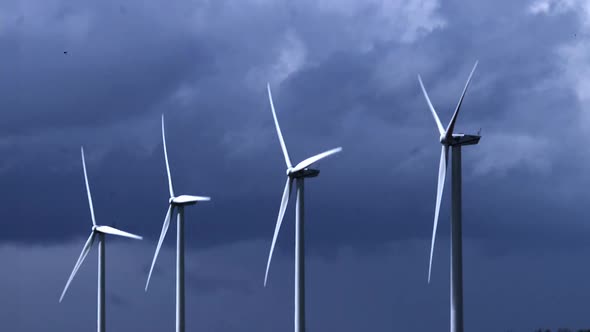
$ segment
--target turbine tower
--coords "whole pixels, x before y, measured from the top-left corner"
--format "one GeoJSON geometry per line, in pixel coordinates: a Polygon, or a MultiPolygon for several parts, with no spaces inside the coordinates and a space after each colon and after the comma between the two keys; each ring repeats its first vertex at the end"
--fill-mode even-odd
{"type": "Polygon", "coordinates": [[[428,283],[430,281],[434,246],[440,207],[445,181],[449,147],[452,147],[452,198],[451,221],[451,299],[450,328],[451,332],[463,332],[463,297],[462,264],[462,233],[461,162],[461,147],[465,145],[472,145],[479,144],[480,135],[453,134],[456,121],[465,95],[478,62],[476,60],[450,122],[445,130],[429,98],[420,76],[418,78],[421,88],[440,133],[440,141],[442,145],[439,170],[436,202],[428,274],[428,283]]]}
{"type": "Polygon", "coordinates": [[[169,205],[157,246],[148,276],[145,288],[146,293],[148,288],[153,269],[167,231],[169,227],[171,218],[174,214],[174,210],[178,209],[177,218],[177,243],[176,262],[177,266],[176,273],[176,332],[185,332],[185,308],[184,285],[184,210],[185,206],[194,205],[198,202],[209,201],[211,197],[185,195],[175,196],[172,183],[170,170],[167,153],[164,123],[164,115],[162,115],[162,134],[164,153],[170,194],[169,205]]]}
{"type": "Polygon", "coordinates": [[[295,289],[294,332],[305,332],[305,300],[304,277],[304,179],[319,176],[319,170],[308,168],[313,164],[333,154],[340,152],[343,149],[340,147],[321,153],[304,160],[293,167],[290,160],[277,118],[273,103],[271,92],[269,84],[267,84],[268,95],[276,129],[287,167],[286,175],[287,179],[282,198],[277,221],[272,241],[265,274],[264,285],[266,287],[269,269],[275,245],[290,196],[293,181],[296,180],[297,191],[295,237],[295,289]]]}
{"type": "Polygon", "coordinates": [[[84,151],[82,146],[81,152],[85,181],[91,216],[93,226],[89,237],[79,257],[60,297],[59,302],[61,303],[70,284],[89,252],[97,236],[98,238],[98,288],[97,327],[97,332],[105,332],[105,324],[105,234],[108,234],[142,240],[141,236],[133,234],[108,226],[101,226],[96,224],[91,195],[87,174],[84,155],[84,151]]]}

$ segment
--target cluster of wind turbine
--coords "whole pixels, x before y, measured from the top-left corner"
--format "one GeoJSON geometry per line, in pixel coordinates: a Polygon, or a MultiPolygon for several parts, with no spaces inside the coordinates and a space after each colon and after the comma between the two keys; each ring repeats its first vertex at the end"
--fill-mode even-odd
{"type": "MultiPolygon", "coordinates": [[[[449,148],[452,148],[452,198],[451,221],[451,311],[450,324],[451,332],[463,332],[462,248],[461,223],[461,147],[465,145],[474,145],[479,143],[480,135],[471,135],[453,132],[467,90],[477,66],[477,61],[470,74],[448,126],[444,128],[430,100],[419,74],[419,83],[440,134],[441,151],[436,200],[428,273],[428,282],[430,282],[435,241],[441,203],[447,171],[449,148]]],[[[325,158],[342,151],[341,147],[332,149],[308,158],[293,166],[278,121],[269,84],[267,84],[268,97],[275,127],[287,168],[286,173],[287,177],[282,197],[265,272],[264,285],[266,287],[271,262],[276,243],[289,200],[294,181],[296,185],[295,237],[294,332],[305,332],[305,287],[304,226],[304,179],[315,177],[321,172],[316,168],[310,168],[325,158]]],[[[174,213],[177,212],[176,284],[176,332],[185,332],[184,241],[184,207],[206,201],[210,201],[210,197],[187,195],[175,195],[173,187],[167,151],[164,121],[162,114],[162,138],[170,198],[167,211],[148,275],[145,287],[147,293],[153,270],[174,213]]],[[[87,173],[83,147],[81,154],[87,193],[93,226],[89,237],[79,257],[60,297],[61,302],[69,286],[92,247],[93,242],[98,241],[98,296],[97,327],[99,332],[105,332],[105,234],[120,236],[135,239],[142,239],[142,237],[108,226],[97,225],[95,217],[87,173]]]]}
{"type": "Polygon", "coordinates": [[[295,233],[295,289],[294,332],[305,332],[305,308],[304,269],[304,179],[319,176],[319,170],[308,168],[322,159],[341,151],[341,147],[335,148],[311,157],[304,160],[293,167],[283,138],[276,114],[269,83],[267,85],[268,97],[277,133],[283,153],[287,168],[286,172],[287,178],[283,194],[267,263],[264,282],[264,286],[266,286],[270,264],[278,235],[287,206],[290,197],[293,181],[296,181],[297,191],[295,233]]]}
{"type": "Polygon", "coordinates": [[[436,201],[428,274],[428,282],[430,282],[433,254],[441,202],[446,175],[449,147],[452,147],[452,189],[451,228],[451,301],[450,328],[451,332],[463,332],[463,293],[462,270],[462,225],[461,173],[461,146],[478,144],[480,139],[479,135],[454,134],[454,127],[465,95],[478,62],[476,61],[467,81],[452,117],[446,129],[442,125],[426,91],[420,75],[418,77],[421,88],[440,133],[440,143],[442,144],[440,160],[436,201]]]}
{"type": "Polygon", "coordinates": [[[175,196],[173,188],[167,152],[164,123],[164,115],[162,115],[162,136],[165,160],[168,179],[169,190],[170,196],[168,204],[168,208],[163,225],[151,266],[146,283],[145,291],[147,291],[155,263],[167,232],[175,209],[177,210],[177,242],[176,261],[177,265],[176,270],[176,332],[184,332],[185,328],[185,315],[184,272],[184,210],[185,206],[194,205],[198,202],[210,201],[210,197],[186,195],[175,196]]]}
{"type": "Polygon", "coordinates": [[[109,226],[97,225],[95,217],[85,162],[84,151],[82,146],[81,154],[87,193],[90,210],[91,214],[92,226],[91,232],[89,237],[83,248],[81,253],[68,280],[58,302],[62,301],[71,282],[91,249],[94,242],[98,238],[98,293],[97,323],[97,332],[105,332],[105,234],[107,234],[142,240],[141,236],[129,233],[109,226]]]}

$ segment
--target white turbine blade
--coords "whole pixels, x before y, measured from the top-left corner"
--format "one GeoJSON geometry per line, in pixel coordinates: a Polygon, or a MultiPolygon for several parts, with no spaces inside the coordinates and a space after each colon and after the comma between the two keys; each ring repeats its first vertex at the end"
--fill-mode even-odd
{"type": "Polygon", "coordinates": [[[59,302],[61,302],[70,284],[86,257],[91,248],[94,241],[95,233],[96,232],[92,231],[82,250],[82,251],[76,263],[70,276],[60,297],[59,302]]]}
{"type": "Polygon", "coordinates": [[[440,161],[439,170],[437,192],[437,197],[435,211],[433,230],[431,245],[430,258],[429,264],[428,279],[428,283],[430,282],[432,262],[433,258],[433,253],[437,228],[439,214],[442,197],[446,175],[447,162],[448,154],[448,146],[444,145],[441,150],[441,157],[440,161]]]}
{"type": "Polygon", "coordinates": [[[164,123],[164,116],[162,113],[162,133],[163,145],[165,157],[166,167],[169,187],[170,197],[174,197],[173,185],[172,184],[171,175],[168,158],[167,153],[167,152],[164,123]]]}
{"type": "Polygon", "coordinates": [[[96,222],[93,207],[93,205],[89,184],[85,162],[84,151],[82,146],[81,149],[81,153],[83,166],[85,181],[87,192],[92,221],[93,225],[96,226],[96,222]]]}
{"type": "Polygon", "coordinates": [[[338,147],[311,157],[306,159],[295,166],[292,171],[295,172],[299,171],[310,166],[316,162],[329,156],[337,153],[343,150],[342,149],[341,147],[338,147]]]}
{"type": "Polygon", "coordinates": [[[446,133],[447,138],[451,137],[453,133],[456,120],[461,106],[466,92],[468,88],[473,75],[476,68],[478,64],[478,61],[476,61],[474,66],[469,76],[457,106],[452,118],[447,128],[446,133]]]}
{"type": "Polygon", "coordinates": [[[291,189],[293,180],[289,177],[287,180],[283,194],[278,216],[273,238],[272,241],[266,269],[264,282],[264,286],[266,286],[268,275],[270,265],[274,249],[278,236],[287,205],[290,197],[291,189]]]}
{"type": "Polygon", "coordinates": [[[174,206],[170,205],[165,218],[162,229],[161,233],[155,253],[148,276],[145,288],[145,291],[147,291],[155,263],[160,250],[164,239],[170,224],[171,214],[172,216],[173,211],[173,207],[174,206]]]}
{"type": "Polygon", "coordinates": [[[272,98],[272,96],[270,86],[268,82],[267,85],[267,89],[271,108],[275,125],[280,142],[281,146],[288,169],[289,168],[293,167],[292,166],[288,153],[282,134],[278,121],[272,98]]]}
{"type": "Polygon", "coordinates": [[[107,226],[100,226],[96,227],[97,231],[102,233],[114,235],[124,237],[141,240],[143,239],[142,237],[134,234],[117,229],[113,227],[107,226]]]}
{"type": "Polygon", "coordinates": [[[420,75],[418,75],[418,79],[423,93],[430,109],[436,123],[439,130],[440,135],[443,135],[445,132],[441,122],[430,100],[422,81],[420,75]]]}

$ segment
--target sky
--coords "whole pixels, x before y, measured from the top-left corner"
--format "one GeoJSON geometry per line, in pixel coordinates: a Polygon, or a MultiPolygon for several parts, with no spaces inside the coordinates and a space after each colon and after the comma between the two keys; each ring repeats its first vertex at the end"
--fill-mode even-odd
{"type": "Polygon", "coordinates": [[[91,228],[79,148],[84,147],[97,222],[144,236],[143,241],[107,238],[107,328],[111,331],[161,331],[174,329],[174,223],[170,228],[147,293],[144,285],[166,211],[168,192],[160,128],[161,115],[165,116],[172,177],[176,193],[211,196],[213,200],[186,209],[187,331],[272,331],[293,329],[294,199],[287,210],[267,284],[263,286],[265,268],[285,179],[285,166],[267,98],[265,84],[270,83],[279,120],[293,163],[339,145],[344,151],[319,163],[320,176],[306,182],[306,310],[308,330],[430,331],[449,328],[449,253],[450,185],[443,198],[431,283],[427,278],[440,148],[439,135],[417,81],[420,74],[443,123],[448,123],[473,64],[480,60],[457,122],[456,132],[482,133],[480,144],[463,148],[463,213],[465,330],[484,331],[531,331],[537,328],[590,328],[588,268],[590,226],[586,218],[589,154],[584,143],[590,139],[590,80],[590,2],[578,0],[475,1],[401,0],[280,0],[64,1],[7,0],[0,2],[0,214],[3,218],[0,236],[0,321],[7,331],[90,331],[96,325],[96,248],[91,252],[60,304],[58,299],[91,228]]]}

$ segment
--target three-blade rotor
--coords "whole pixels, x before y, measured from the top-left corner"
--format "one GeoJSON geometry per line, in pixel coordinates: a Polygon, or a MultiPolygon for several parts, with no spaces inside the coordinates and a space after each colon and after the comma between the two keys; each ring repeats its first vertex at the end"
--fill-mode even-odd
{"type": "Polygon", "coordinates": [[[448,161],[448,156],[449,146],[453,146],[453,134],[457,118],[465,95],[473,75],[477,66],[478,62],[477,60],[469,76],[455,110],[446,130],[444,128],[430,100],[420,76],[418,74],[418,80],[425,98],[438,128],[440,136],[440,141],[442,145],[439,167],[439,171],[437,189],[437,197],[436,202],[432,237],[429,263],[428,278],[428,282],[430,282],[434,247],[440,209],[445,180],[448,161]]]}
{"type": "Polygon", "coordinates": [[[92,247],[96,237],[99,233],[119,236],[129,238],[141,240],[142,237],[131,233],[120,230],[110,226],[98,226],[96,222],[90,188],[87,173],[85,161],[84,151],[82,146],[81,151],[82,162],[84,173],[86,189],[88,198],[91,215],[92,223],[93,224],[90,236],[86,242],[65,286],[60,297],[59,302],[61,302],[69,286],[79,269],[92,247]]]}
{"type": "Polygon", "coordinates": [[[154,256],[152,262],[146,283],[145,291],[147,291],[153,270],[158,256],[169,227],[171,218],[173,217],[175,206],[194,204],[198,202],[210,201],[210,197],[186,195],[175,196],[171,177],[171,173],[168,159],[165,133],[164,116],[162,114],[161,122],[163,146],[169,189],[170,196],[168,209],[165,218],[162,229],[154,256]]]}
{"type": "Polygon", "coordinates": [[[283,219],[289,200],[294,179],[305,176],[302,173],[315,163],[329,156],[342,151],[341,147],[334,148],[306,159],[299,163],[294,168],[292,165],[282,133],[279,124],[273,102],[270,86],[271,85],[267,84],[267,89],[269,101],[277,133],[283,153],[287,168],[287,178],[281,201],[274,233],[268,258],[264,282],[265,287],[266,285],[270,266],[274,250],[283,219]]]}

